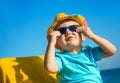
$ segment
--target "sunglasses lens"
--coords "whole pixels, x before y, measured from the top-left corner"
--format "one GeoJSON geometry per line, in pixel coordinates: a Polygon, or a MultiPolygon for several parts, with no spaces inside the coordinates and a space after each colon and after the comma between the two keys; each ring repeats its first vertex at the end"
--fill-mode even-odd
{"type": "Polygon", "coordinates": [[[62,34],[63,34],[67,31],[65,30],[68,29],[72,32],[76,32],[77,27],[80,27],[80,25],[71,25],[71,26],[59,28],[58,31],[62,34]]]}
{"type": "Polygon", "coordinates": [[[79,25],[78,25],[73,25],[69,27],[69,30],[73,32],[75,32],[78,26],[79,28],[79,25]]]}
{"type": "Polygon", "coordinates": [[[58,31],[62,34],[64,34],[66,32],[66,28],[59,28],[58,31]]]}

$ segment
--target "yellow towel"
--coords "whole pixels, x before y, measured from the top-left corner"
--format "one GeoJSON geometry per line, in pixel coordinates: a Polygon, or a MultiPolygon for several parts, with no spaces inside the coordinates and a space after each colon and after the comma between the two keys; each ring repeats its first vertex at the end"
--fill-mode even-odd
{"type": "Polygon", "coordinates": [[[0,59],[0,83],[58,83],[56,79],[56,74],[51,74],[47,72],[46,72],[43,66],[44,57],[43,55],[41,56],[37,56],[25,57],[5,58],[0,59]]]}

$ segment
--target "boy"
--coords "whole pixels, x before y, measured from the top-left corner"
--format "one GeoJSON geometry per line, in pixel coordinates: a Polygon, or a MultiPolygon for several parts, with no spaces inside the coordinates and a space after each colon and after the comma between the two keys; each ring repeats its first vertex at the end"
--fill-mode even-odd
{"type": "Polygon", "coordinates": [[[48,30],[47,36],[48,38],[48,44],[45,56],[44,66],[47,71],[53,73],[57,73],[57,78],[59,82],[60,83],[103,83],[98,66],[97,67],[96,61],[100,60],[103,58],[111,56],[115,54],[116,50],[115,46],[113,45],[107,40],[93,33],[89,27],[88,26],[84,17],[79,15],[68,15],[64,13],[61,13],[57,15],[53,23],[48,30]],[[89,46],[83,46],[83,42],[84,42],[86,37],[87,37],[95,42],[98,46],[94,47],[87,45],[89,46]],[[55,48],[56,48],[62,51],[59,52],[55,52],[55,48]]]}

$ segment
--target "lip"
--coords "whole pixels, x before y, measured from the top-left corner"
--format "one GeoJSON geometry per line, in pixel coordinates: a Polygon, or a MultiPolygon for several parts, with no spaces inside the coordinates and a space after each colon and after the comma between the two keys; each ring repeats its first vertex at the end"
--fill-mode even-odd
{"type": "Polygon", "coordinates": [[[68,40],[71,40],[75,37],[69,36],[66,38],[68,42],[68,40]]]}

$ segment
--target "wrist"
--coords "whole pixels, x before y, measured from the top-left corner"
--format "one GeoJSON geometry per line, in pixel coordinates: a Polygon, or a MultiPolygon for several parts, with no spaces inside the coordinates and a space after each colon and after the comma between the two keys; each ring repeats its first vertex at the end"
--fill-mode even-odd
{"type": "Polygon", "coordinates": [[[88,38],[93,39],[95,38],[95,34],[93,34],[88,37],[88,38]]]}
{"type": "Polygon", "coordinates": [[[54,46],[55,48],[56,43],[52,41],[49,41],[48,45],[50,46],[54,46]]]}

